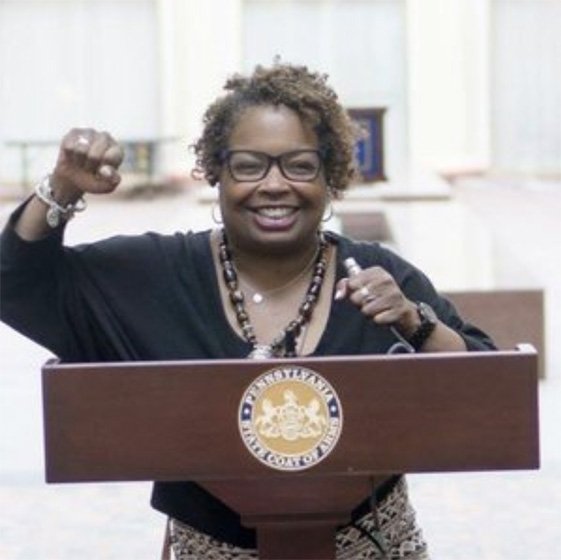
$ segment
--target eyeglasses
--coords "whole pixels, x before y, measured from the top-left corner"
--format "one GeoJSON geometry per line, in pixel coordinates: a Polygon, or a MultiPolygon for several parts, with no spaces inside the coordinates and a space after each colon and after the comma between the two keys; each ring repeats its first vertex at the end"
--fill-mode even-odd
{"type": "Polygon", "coordinates": [[[297,150],[283,153],[277,156],[272,156],[263,152],[244,150],[228,150],[224,152],[223,157],[234,180],[241,182],[259,181],[266,177],[274,163],[276,164],[286,179],[297,182],[306,182],[315,180],[320,172],[322,164],[322,156],[320,150],[297,150]]]}

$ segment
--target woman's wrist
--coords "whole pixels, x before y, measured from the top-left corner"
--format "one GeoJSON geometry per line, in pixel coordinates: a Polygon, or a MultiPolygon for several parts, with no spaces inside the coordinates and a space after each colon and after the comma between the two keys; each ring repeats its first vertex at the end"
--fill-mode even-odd
{"type": "Polygon", "coordinates": [[[58,227],[61,222],[65,222],[69,220],[74,216],[76,212],[82,212],[86,207],[86,202],[82,195],[83,193],[74,187],[65,184],[59,181],[55,182],[52,175],[47,175],[35,188],[35,196],[47,207],[46,216],[46,221],[49,227],[54,228],[58,227]]]}
{"type": "Polygon", "coordinates": [[[54,199],[59,205],[64,206],[76,204],[77,201],[83,198],[84,192],[69,182],[62,179],[55,174],[57,173],[48,174],[49,185],[54,199]]]}

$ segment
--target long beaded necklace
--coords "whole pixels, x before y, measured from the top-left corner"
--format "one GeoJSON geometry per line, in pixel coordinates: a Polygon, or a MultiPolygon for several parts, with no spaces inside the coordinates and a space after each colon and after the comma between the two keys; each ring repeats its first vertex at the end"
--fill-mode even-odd
{"type": "Polygon", "coordinates": [[[283,356],[292,357],[296,355],[296,340],[300,334],[304,325],[309,322],[320,295],[327,267],[327,254],[328,244],[320,231],[319,236],[319,248],[315,261],[313,274],[305,296],[299,307],[297,317],[289,322],[279,335],[268,345],[262,345],[258,343],[255,333],[245,306],[245,299],[243,291],[239,287],[238,276],[232,258],[225,230],[221,231],[221,238],[219,244],[219,259],[222,267],[223,277],[227,287],[230,301],[233,307],[238,324],[246,341],[254,346],[248,357],[254,359],[264,359],[283,356]]]}

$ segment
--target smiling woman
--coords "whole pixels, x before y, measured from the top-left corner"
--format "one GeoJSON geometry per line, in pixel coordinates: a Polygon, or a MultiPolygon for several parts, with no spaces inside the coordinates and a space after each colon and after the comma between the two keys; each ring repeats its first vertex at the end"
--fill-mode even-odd
{"type": "MultiPolygon", "coordinates": [[[[260,105],[245,110],[229,136],[227,150],[228,156],[219,176],[219,199],[225,227],[233,250],[245,265],[245,273],[255,277],[247,268],[253,260],[252,255],[255,251],[276,260],[282,255],[289,255],[290,271],[284,275],[277,262],[276,271],[277,279],[291,277],[308,262],[311,247],[318,249],[317,231],[330,195],[318,153],[319,140],[311,127],[301,120],[296,112],[284,106],[260,105]],[[287,166],[291,177],[287,179],[287,166]]],[[[276,262],[271,259],[269,268],[276,262]]],[[[262,282],[268,279],[253,278],[262,282]]]]}
{"type": "MultiPolygon", "coordinates": [[[[224,226],[216,230],[160,235],[119,236],[74,248],[63,244],[65,228],[88,195],[109,193],[119,186],[123,150],[110,134],[92,129],[73,129],[63,138],[55,167],[32,196],[14,212],[3,233],[1,250],[1,319],[65,360],[82,362],[156,360],[260,359],[388,353],[400,339],[421,352],[482,350],[494,347],[485,334],[462,320],[452,305],[438,294],[428,278],[415,267],[376,243],[361,243],[322,229],[322,217],[331,199],[342,195],[357,172],[353,152],[358,132],[324,76],[301,66],[276,63],[270,68],[258,67],[249,77],[235,76],[226,82],[226,94],[210,106],[204,117],[204,131],[194,147],[197,158],[196,174],[218,188],[224,226]],[[349,257],[357,261],[356,273],[348,277],[344,263],[349,257]]],[[[214,558],[257,558],[255,530],[242,524],[239,514],[192,481],[155,483],[152,505],[169,517],[173,549],[178,560],[214,558]]],[[[425,560],[429,555],[409,501],[404,476],[389,474],[373,481],[371,493],[351,512],[351,521],[337,532],[337,558],[425,560]]]]}

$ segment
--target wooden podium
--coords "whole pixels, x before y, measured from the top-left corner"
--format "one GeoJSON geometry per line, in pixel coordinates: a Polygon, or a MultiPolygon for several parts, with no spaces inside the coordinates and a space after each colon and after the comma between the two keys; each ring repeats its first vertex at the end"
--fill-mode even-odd
{"type": "Polygon", "coordinates": [[[351,510],[370,492],[376,477],[396,473],[520,469],[539,468],[537,355],[532,347],[522,346],[514,351],[342,357],[257,361],[253,360],[68,364],[52,361],[43,366],[43,383],[46,471],[47,482],[123,481],[128,480],[194,480],[241,514],[244,525],[256,527],[260,559],[335,559],[335,526],[348,522],[351,510]],[[252,454],[241,437],[239,416],[244,395],[257,378],[271,372],[300,370],[316,372],[337,394],[341,410],[341,431],[329,454],[311,467],[288,472],[273,468],[252,454]]]}

